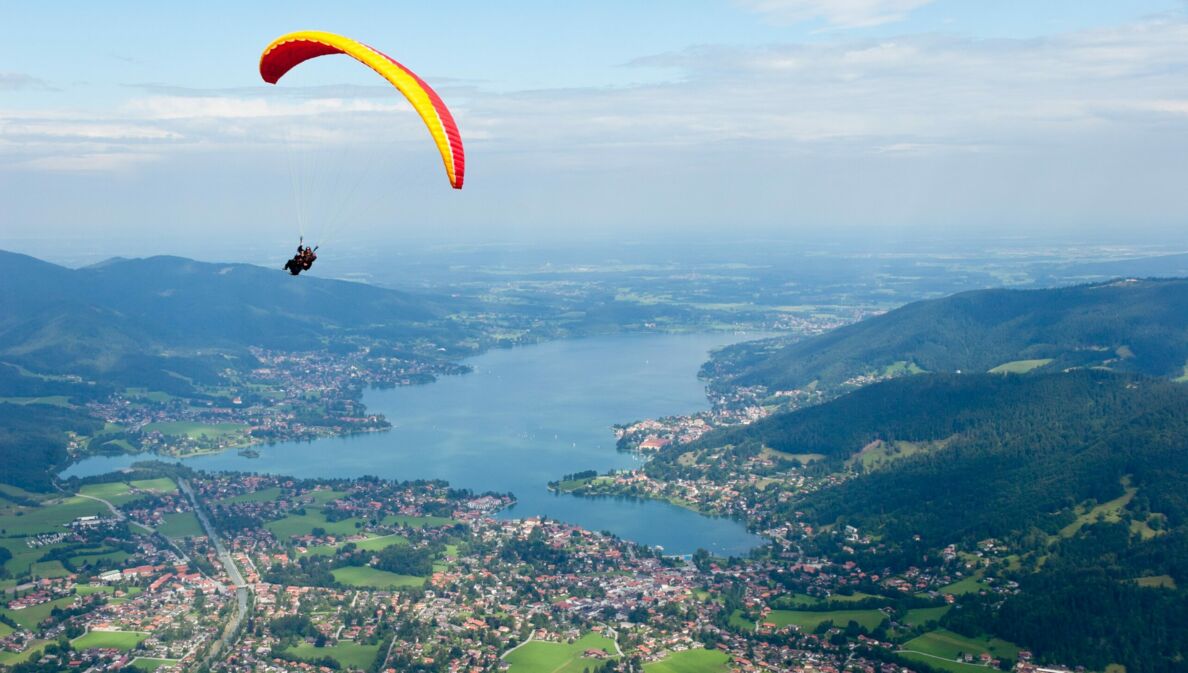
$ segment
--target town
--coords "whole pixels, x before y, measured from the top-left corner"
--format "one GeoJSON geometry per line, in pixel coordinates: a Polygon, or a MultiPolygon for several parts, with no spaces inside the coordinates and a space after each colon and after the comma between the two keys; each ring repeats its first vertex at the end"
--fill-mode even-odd
{"type": "MultiPolygon", "coordinates": [[[[29,565],[27,579],[7,588],[7,605],[0,612],[0,663],[20,670],[303,671],[532,671],[542,659],[581,670],[623,670],[860,671],[867,673],[911,670],[918,642],[937,639],[936,620],[966,593],[1012,591],[986,574],[1004,552],[991,543],[969,553],[950,548],[939,565],[895,574],[863,567],[853,559],[881,544],[853,528],[823,534],[795,521],[762,531],[771,543],[748,558],[674,557],[608,535],[543,518],[508,519],[499,513],[515,501],[509,494],[472,494],[435,481],[393,482],[379,479],[317,480],[229,473],[205,474],[159,463],[121,474],[76,482],[77,496],[8,508],[4,520],[26,528],[12,559],[29,565]]],[[[947,634],[961,646],[945,664],[1029,669],[1028,653],[1002,641],[980,641],[947,634]]],[[[810,488],[814,478],[801,476],[800,484],[810,488]]]]}

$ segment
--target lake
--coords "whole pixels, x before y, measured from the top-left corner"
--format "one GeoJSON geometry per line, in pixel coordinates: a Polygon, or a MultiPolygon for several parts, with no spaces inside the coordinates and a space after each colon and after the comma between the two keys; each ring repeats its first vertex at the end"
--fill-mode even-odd
{"type": "MultiPolygon", "coordinates": [[[[550,493],[545,484],[566,474],[591,469],[602,471],[639,466],[636,456],[616,451],[612,425],[644,418],[694,412],[708,407],[703,384],[695,375],[711,349],[762,335],[695,334],[691,335],[621,335],[557,341],[513,349],[492,351],[468,360],[473,373],[442,378],[428,385],[366,391],[364,401],[370,410],[383,413],[394,426],[390,432],[258,446],[260,457],[250,459],[233,452],[187,459],[183,462],[194,469],[267,472],[303,477],[352,477],[371,475],[394,479],[440,478],[459,488],[514,493],[519,502],[503,516],[543,515],[646,544],[662,546],[668,554],[686,554],[702,547],[721,555],[740,555],[764,542],[733,520],[703,516],[668,503],[622,499],[589,499],[550,493]]],[[[130,465],[145,456],[91,457],[65,470],[63,477],[99,474],[130,465]]]]}

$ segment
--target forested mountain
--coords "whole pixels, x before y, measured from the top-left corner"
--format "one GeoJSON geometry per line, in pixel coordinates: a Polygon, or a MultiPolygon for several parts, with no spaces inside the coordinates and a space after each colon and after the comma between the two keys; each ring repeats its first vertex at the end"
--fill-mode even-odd
{"type": "Polygon", "coordinates": [[[1183,658],[1188,646],[1188,458],[1188,385],[1136,374],[1082,368],[1069,372],[1007,376],[995,374],[925,374],[876,383],[817,406],[770,417],[750,425],[711,433],[695,444],[675,447],[658,456],[647,469],[653,475],[672,477],[683,470],[680,454],[734,447],[724,455],[740,464],[766,447],[787,454],[823,456],[811,469],[822,473],[852,467],[857,475],[773,505],[776,520],[803,519],[827,530],[849,523],[877,538],[878,554],[854,557],[861,565],[900,569],[936,561],[946,544],[969,550],[992,538],[1015,559],[984,571],[1017,583],[1018,591],[966,596],[941,624],[972,637],[988,633],[1030,646],[1046,659],[1086,665],[1098,671],[1115,662],[1137,672],[1188,670],[1183,658]],[[862,458],[890,447],[895,450],[868,464],[862,458]]]}
{"type": "Polygon", "coordinates": [[[773,390],[800,388],[814,383],[829,388],[861,375],[878,375],[892,368],[920,369],[932,372],[983,372],[1000,365],[1024,360],[1056,370],[1079,366],[1097,366],[1161,376],[1182,374],[1188,355],[1188,279],[1129,280],[1044,290],[979,290],[907,305],[887,313],[802,341],[779,340],[738,345],[719,352],[707,370],[726,385],[763,385],[773,390]]]}
{"type": "Polygon", "coordinates": [[[0,359],[40,373],[102,376],[105,381],[147,386],[156,371],[170,370],[192,378],[228,363],[215,352],[234,354],[249,346],[289,349],[310,349],[358,336],[374,339],[409,340],[421,338],[448,346],[466,336],[466,329],[444,323],[448,313],[431,299],[366,285],[304,276],[295,278],[276,270],[241,264],[209,264],[173,257],[118,259],[82,269],[69,269],[17,254],[0,252],[0,262],[5,268],[5,282],[0,285],[0,359]]]}

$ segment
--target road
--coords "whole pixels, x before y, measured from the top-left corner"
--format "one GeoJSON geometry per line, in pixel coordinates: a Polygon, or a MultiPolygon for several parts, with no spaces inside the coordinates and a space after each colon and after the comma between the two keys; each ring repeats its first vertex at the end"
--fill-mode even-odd
{"type": "Polygon", "coordinates": [[[228,647],[232,644],[241,625],[246,618],[248,607],[248,586],[231,556],[224,546],[218,533],[207,517],[205,512],[199,505],[190,486],[186,480],[178,478],[177,483],[190,501],[196,515],[206,533],[208,538],[215,548],[217,556],[236,589],[237,607],[236,616],[227,626],[220,641],[216,642],[208,655],[208,660],[213,660],[224,647],[228,647]]]}

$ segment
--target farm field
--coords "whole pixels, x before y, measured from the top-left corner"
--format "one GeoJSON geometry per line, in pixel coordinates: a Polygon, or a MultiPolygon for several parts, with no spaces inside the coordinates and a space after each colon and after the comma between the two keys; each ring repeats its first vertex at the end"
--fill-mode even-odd
{"type": "Polygon", "coordinates": [[[930,608],[920,608],[908,610],[903,621],[909,626],[916,626],[925,624],[930,621],[937,621],[950,609],[950,605],[930,608]]]}
{"type": "Polygon", "coordinates": [[[782,610],[772,610],[763,621],[775,624],[778,629],[788,626],[796,626],[803,632],[812,632],[820,623],[831,620],[835,626],[844,627],[852,620],[869,630],[875,629],[886,617],[883,612],[873,609],[868,610],[808,611],[782,610]]]}
{"type": "Polygon", "coordinates": [[[693,649],[672,654],[662,660],[643,665],[645,673],[725,673],[730,670],[728,665],[729,657],[726,653],[719,650],[693,649]]]}
{"type": "Polygon", "coordinates": [[[310,535],[315,528],[323,528],[328,534],[344,537],[358,533],[360,528],[355,524],[361,524],[363,520],[352,518],[331,522],[327,520],[320,509],[311,508],[304,514],[294,514],[266,523],[265,527],[273,533],[279,540],[286,540],[294,536],[310,535]]]}
{"type": "MultiPolygon", "coordinates": [[[[1005,640],[985,638],[972,639],[944,629],[940,629],[920,636],[904,644],[901,649],[910,652],[918,652],[953,662],[962,654],[978,655],[985,651],[995,657],[1017,658],[1019,647],[1005,640]]],[[[926,657],[918,660],[932,664],[938,660],[926,657]]]]}
{"type": "Polygon", "coordinates": [[[1050,357],[1045,359],[1029,359],[1006,362],[990,369],[988,373],[997,374],[1022,374],[1044,366],[1052,362],[1050,357]]]}
{"type": "Polygon", "coordinates": [[[507,655],[505,659],[511,666],[508,673],[581,673],[586,668],[597,664],[602,660],[584,657],[583,653],[588,650],[598,649],[613,656],[614,644],[612,640],[596,633],[588,633],[572,643],[561,643],[541,641],[531,641],[507,655]]]}
{"type": "Polygon", "coordinates": [[[15,505],[0,507],[0,534],[9,536],[20,535],[33,535],[45,532],[57,532],[66,524],[81,516],[108,515],[109,511],[103,503],[75,496],[61,498],[43,501],[41,505],[34,507],[19,506],[15,505]]]}
{"type": "Polygon", "coordinates": [[[378,551],[395,544],[407,544],[407,538],[395,534],[382,536],[371,537],[364,540],[346,541],[333,545],[319,545],[307,548],[304,554],[309,555],[326,556],[333,555],[342,546],[349,543],[355,544],[358,549],[365,551],[378,551]]]}
{"type": "Polygon", "coordinates": [[[10,666],[24,662],[31,658],[34,654],[40,653],[50,641],[35,641],[29,643],[24,651],[18,653],[5,651],[0,652],[0,666],[10,666]]]}
{"type": "Polygon", "coordinates": [[[179,538],[199,536],[204,534],[199,521],[193,512],[170,513],[163,517],[163,523],[156,529],[159,533],[171,538],[179,538]]]}
{"type": "Polygon", "coordinates": [[[49,616],[55,607],[64,608],[73,604],[75,599],[68,596],[19,610],[13,610],[6,608],[0,609],[0,613],[8,617],[24,629],[31,629],[49,616]]]}
{"type": "Polygon", "coordinates": [[[143,432],[159,432],[164,435],[182,436],[194,439],[208,438],[215,439],[235,434],[247,429],[247,425],[235,423],[206,424],[184,421],[166,422],[151,423],[143,427],[143,432]]]}
{"type": "Polygon", "coordinates": [[[91,631],[73,640],[71,645],[78,650],[84,650],[90,648],[113,648],[128,652],[133,649],[149,636],[145,633],[125,631],[91,631]]]}
{"type": "Polygon", "coordinates": [[[418,516],[396,515],[387,515],[382,522],[386,525],[399,525],[413,528],[436,527],[447,526],[456,523],[453,519],[435,516],[418,516]]]}
{"type": "Polygon", "coordinates": [[[422,586],[427,578],[408,575],[402,575],[366,566],[337,568],[331,572],[337,581],[345,585],[383,589],[411,586],[422,586]]]}
{"type": "Polygon", "coordinates": [[[154,658],[138,657],[131,662],[131,666],[135,669],[149,673],[177,664],[180,660],[154,658]]]}
{"type": "Polygon", "coordinates": [[[378,653],[379,645],[365,645],[344,641],[335,645],[319,648],[309,643],[305,643],[287,648],[286,653],[298,658],[310,660],[320,659],[324,657],[331,657],[344,668],[351,668],[363,670],[369,670],[378,653]]]}
{"type": "Polygon", "coordinates": [[[981,581],[983,573],[979,570],[973,574],[949,585],[943,587],[939,590],[942,594],[947,593],[958,595],[978,592],[988,587],[981,581]]]}
{"type": "Polygon", "coordinates": [[[217,502],[224,504],[231,504],[255,502],[266,502],[278,499],[283,491],[278,487],[272,487],[221,499],[217,502]]]}

